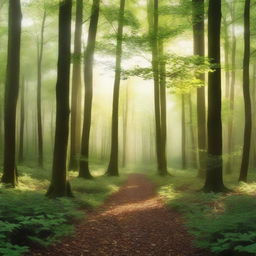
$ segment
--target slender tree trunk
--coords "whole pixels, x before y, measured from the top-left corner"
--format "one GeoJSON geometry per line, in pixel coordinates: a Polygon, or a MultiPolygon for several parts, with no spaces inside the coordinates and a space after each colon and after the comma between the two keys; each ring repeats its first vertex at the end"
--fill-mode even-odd
{"type": "Polygon", "coordinates": [[[224,35],[224,47],[225,65],[225,81],[226,85],[225,92],[225,96],[228,100],[229,97],[230,89],[230,79],[229,62],[229,52],[230,46],[229,37],[228,26],[227,21],[225,16],[224,15],[222,21],[223,19],[224,35]]]}
{"type": "Polygon", "coordinates": [[[80,165],[79,172],[79,177],[91,179],[92,177],[90,173],[89,166],[89,145],[91,122],[92,103],[93,93],[93,65],[94,55],[96,40],[97,29],[98,25],[99,11],[100,0],[94,0],[91,12],[90,24],[89,29],[87,45],[84,58],[84,79],[85,87],[84,110],[84,116],[82,136],[81,151],[80,165]]]}
{"type": "MultiPolygon", "coordinates": [[[[204,86],[197,89],[197,128],[198,136],[197,134],[198,142],[198,157],[199,161],[198,176],[202,178],[205,176],[207,155],[206,153],[207,149],[206,132],[206,113],[205,92],[205,88],[204,86]]],[[[194,54],[200,56],[205,57],[205,50],[204,29],[205,25],[204,24],[204,0],[192,0],[193,8],[193,26],[194,48],[194,54]]],[[[205,82],[205,75],[201,74],[198,78],[205,82]]]]}
{"type": "Polygon", "coordinates": [[[244,19],[244,50],[243,73],[243,90],[245,109],[245,122],[244,137],[244,141],[242,159],[241,167],[240,172],[239,181],[243,181],[246,182],[247,180],[248,169],[249,165],[249,161],[251,141],[252,119],[251,107],[250,90],[250,74],[249,70],[250,64],[250,0],[245,0],[244,19]]]}
{"type": "Polygon", "coordinates": [[[124,167],[126,166],[127,154],[127,131],[128,117],[129,99],[129,86],[130,85],[126,84],[125,101],[125,105],[123,109],[124,109],[123,114],[123,152],[122,163],[122,167],[124,167]]]}
{"type": "MultiPolygon", "coordinates": [[[[29,108],[26,108],[26,112],[25,114],[27,121],[25,123],[25,134],[26,134],[25,136],[26,140],[25,153],[28,157],[29,156],[30,150],[30,145],[29,147],[30,142],[29,138],[32,135],[30,133],[30,136],[29,135],[29,123],[30,125],[29,118],[29,108]]],[[[26,94],[27,98],[30,97],[27,95],[29,95],[28,91],[26,94]]],[[[31,133],[31,130],[30,132],[31,133]]]]}
{"type": "Polygon", "coordinates": [[[69,116],[70,112],[69,105],[69,81],[70,77],[71,39],[71,22],[72,4],[72,0],[65,0],[59,3],[59,41],[58,64],[57,74],[56,95],[57,112],[56,113],[56,124],[55,137],[53,161],[52,172],[52,177],[50,186],[47,192],[47,196],[53,198],[67,196],[72,196],[70,184],[67,181],[66,167],[67,155],[68,140],[69,130],[69,116]]]}
{"type": "Polygon", "coordinates": [[[182,169],[186,169],[187,168],[186,157],[186,126],[185,121],[186,123],[185,108],[185,96],[186,95],[182,94],[181,99],[182,99],[181,106],[182,110],[181,117],[182,138],[181,136],[182,146],[182,169]]]}
{"type": "Polygon", "coordinates": [[[9,29],[8,34],[8,44],[7,65],[6,78],[5,91],[4,124],[4,128],[5,134],[4,139],[4,164],[3,171],[2,182],[8,184],[15,186],[17,181],[17,177],[15,165],[15,155],[16,147],[15,143],[16,139],[16,111],[19,88],[20,61],[20,52],[21,30],[21,23],[22,17],[20,0],[13,0],[9,2],[9,20],[8,25],[9,29]]]}
{"type": "Polygon", "coordinates": [[[23,75],[22,80],[21,88],[20,101],[20,129],[19,140],[20,138],[19,145],[19,158],[18,156],[19,163],[23,163],[24,159],[24,134],[25,116],[25,101],[24,97],[25,85],[25,80],[23,75]]]}
{"type": "MultiPolygon", "coordinates": [[[[54,145],[54,129],[55,129],[54,124],[54,107],[52,103],[51,112],[51,141],[52,145],[54,145]]],[[[52,150],[54,150],[54,146],[52,148],[52,150]]]]}
{"type": "Polygon", "coordinates": [[[161,175],[167,175],[167,169],[166,148],[166,144],[167,134],[166,129],[167,131],[166,112],[166,63],[164,55],[164,48],[163,41],[159,39],[159,55],[160,59],[159,63],[160,81],[160,100],[161,120],[161,141],[162,153],[161,158],[162,166],[161,175]]]}
{"type": "Polygon", "coordinates": [[[211,0],[209,1],[208,18],[208,56],[210,59],[212,64],[216,66],[213,72],[209,72],[208,83],[208,126],[207,124],[208,132],[208,159],[206,175],[205,185],[203,189],[206,192],[221,192],[226,190],[223,183],[223,177],[222,142],[222,131],[221,108],[221,78],[220,55],[220,41],[221,19],[221,1],[211,0]]]}
{"type": "MultiPolygon", "coordinates": [[[[158,33],[159,27],[159,21],[158,10],[159,8],[157,0],[149,0],[148,5],[148,12],[149,34],[151,37],[152,62],[152,66],[154,83],[154,96],[155,118],[155,128],[156,136],[155,134],[156,144],[157,170],[159,175],[165,175],[167,172],[166,163],[167,162],[163,163],[164,155],[163,149],[162,140],[161,120],[161,99],[160,78],[159,45],[158,33]]],[[[163,104],[162,107],[163,109],[163,104]]]]}
{"type": "Polygon", "coordinates": [[[232,173],[232,168],[231,164],[232,160],[233,142],[233,137],[234,129],[233,131],[234,119],[234,110],[235,92],[236,72],[236,43],[235,26],[234,21],[235,23],[235,11],[234,2],[232,5],[232,10],[231,12],[233,25],[232,23],[232,70],[231,74],[230,95],[230,104],[229,106],[230,110],[230,114],[228,122],[228,158],[226,167],[226,171],[227,175],[232,173]]]}
{"type": "Polygon", "coordinates": [[[251,152],[251,156],[252,168],[255,168],[256,166],[256,132],[256,120],[255,116],[256,112],[256,77],[256,63],[254,60],[253,67],[253,71],[252,88],[253,88],[252,95],[252,101],[253,111],[252,116],[253,118],[252,123],[253,121],[252,138],[252,142],[253,144],[251,152]]]}
{"type": "Polygon", "coordinates": [[[74,51],[73,64],[72,85],[71,108],[71,136],[70,149],[70,153],[69,170],[77,170],[78,168],[79,159],[78,157],[80,153],[81,133],[81,106],[82,108],[81,101],[82,88],[81,65],[82,34],[83,16],[83,0],[76,0],[76,17],[75,28],[74,51]]]}
{"type": "Polygon", "coordinates": [[[193,122],[193,109],[191,95],[190,93],[188,96],[189,111],[190,125],[191,144],[192,166],[193,168],[197,168],[197,156],[196,143],[194,127],[193,122]]]}
{"type": "Polygon", "coordinates": [[[114,90],[113,94],[112,117],[112,124],[111,143],[111,147],[110,160],[107,171],[107,174],[111,176],[117,176],[119,175],[118,166],[118,121],[119,99],[120,82],[121,70],[122,52],[123,32],[124,18],[125,4],[125,0],[120,0],[120,8],[118,22],[117,40],[116,53],[116,62],[115,73],[114,90]]]}
{"type": "Polygon", "coordinates": [[[38,148],[38,163],[39,167],[43,167],[43,135],[42,120],[41,99],[42,76],[42,63],[44,47],[44,35],[46,16],[46,10],[44,10],[43,18],[41,26],[40,40],[38,37],[37,46],[37,120],[38,148]]]}

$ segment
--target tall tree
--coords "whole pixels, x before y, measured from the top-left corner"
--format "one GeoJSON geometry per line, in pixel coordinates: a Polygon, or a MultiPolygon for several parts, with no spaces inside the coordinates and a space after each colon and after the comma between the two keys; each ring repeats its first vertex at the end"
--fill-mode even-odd
{"type": "Polygon", "coordinates": [[[189,113],[190,125],[190,129],[191,145],[191,149],[192,165],[190,165],[194,168],[197,168],[197,156],[196,143],[194,127],[193,117],[193,113],[192,96],[190,92],[188,95],[188,97],[189,113]]]}
{"type": "Polygon", "coordinates": [[[162,153],[161,158],[162,166],[161,175],[167,175],[167,164],[166,153],[166,149],[167,131],[166,133],[167,127],[167,123],[166,118],[167,120],[166,101],[166,60],[164,54],[164,44],[163,40],[159,37],[158,41],[159,61],[159,76],[160,96],[160,101],[161,121],[161,141],[162,153]]]}
{"type": "Polygon", "coordinates": [[[86,178],[90,178],[92,177],[90,173],[89,166],[89,145],[91,122],[92,103],[93,93],[93,65],[95,48],[97,31],[99,14],[99,10],[100,0],[94,0],[93,3],[91,13],[90,23],[88,35],[87,47],[85,52],[84,61],[84,79],[85,87],[84,110],[84,117],[82,134],[81,153],[80,163],[79,170],[79,177],[86,178]]]}
{"type": "Polygon", "coordinates": [[[41,108],[42,108],[41,104],[42,78],[42,65],[44,46],[44,36],[46,17],[46,10],[44,6],[44,11],[42,21],[40,33],[40,35],[37,39],[37,125],[38,145],[38,163],[39,167],[43,167],[43,137],[42,118],[42,112],[41,108]]]}
{"type": "Polygon", "coordinates": [[[235,24],[235,4],[233,1],[231,8],[231,12],[232,32],[232,42],[231,63],[232,69],[231,73],[230,94],[230,101],[229,105],[230,111],[230,115],[228,121],[228,143],[227,147],[229,156],[226,166],[226,173],[229,174],[232,172],[232,168],[231,163],[232,157],[231,157],[233,149],[233,137],[234,131],[233,127],[234,123],[234,110],[235,92],[236,72],[236,48],[237,42],[236,44],[235,24]]]}
{"type": "Polygon", "coordinates": [[[119,102],[119,94],[120,88],[121,72],[122,52],[123,34],[124,20],[125,4],[125,0],[120,0],[120,6],[118,20],[118,28],[116,42],[117,42],[116,47],[116,61],[115,72],[114,89],[113,93],[112,114],[112,119],[111,142],[111,147],[110,160],[107,171],[107,174],[111,176],[117,176],[119,175],[118,164],[118,124],[119,102]]]}
{"type": "Polygon", "coordinates": [[[25,80],[24,75],[22,78],[21,90],[20,97],[20,125],[19,142],[19,155],[18,159],[19,163],[22,163],[24,160],[24,134],[25,116],[25,80]]]}
{"type": "Polygon", "coordinates": [[[8,34],[8,43],[7,66],[6,76],[5,93],[4,120],[4,129],[5,133],[4,140],[4,164],[3,171],[2,182],[15,186],[17,179],[15,164],[16,138],[16,111],[19,88],[20,62],[20,52],[21,30],[21,25],[22,17],[20,0],[13,0],[9,2],[9,18],[8,25],[9,29],[8,34]]]}
{"type": "Polygon", "coordinates": [[[128,137],[127,130],[129,110],[129,84],[127,83],[125,87],[125,103],[123,109],[123,148],[122,163],[122,167],[124,167],[126,166],[127,154],[127,135],[128,137]]]}
{"type": "Polygon", "coordinates": [[[69,125],[69,116],[70,112],[69,107],[69,81],[70,77],[71,39],[71,22],[72,4],[72,0],[64,0],[59,2],[59,37],[58,64],[57,73],[56,96],[57,111],[56,114],[56,123],[55,136],[53,160],[51,185],[50,185],[46,195],[52,198],[66,196],[71,196],[71,190],[70,185],[67,181],[66,172],[67,150],[68,145],[69,125]]]}
{"type": "Polygon", "coordinates": [[[182,145],[182,169],[186,169],[187,168],[186,155],[186,121],[185,104],[185,96],[183,93],[181,96],[181,128],[182,132],[181,137],[182,145]]]}
{"type": "Polygon", "coordinates": [[[83,0],[76,0],[76,11],[75,32],[74,45],[73,64],[72,85],[71,108],[71,135],[70,150],[70,154],[69,169],[74,170],[78,169],[78,155],[80,154],[81,132],[81,97],[82,91],[81,62],[82,36],[83,14],[83,0]]]}
{"type": "Polygon", "coordinates": [[[166,146],[166,87],[165,63],[163,42],[161,38],[159,38],[159,8],[158,1],[152,0],[148,0],[148,21],[149,29],[150,43],[152,54],[152,65],[154,85],[154,99],[155,121],[155,130],[157,166],[158,174],[161,175],[167,175],[166,146]]]}
{"type": "Polygon", "coordinates": [[[244,137],[244,141],[242,159],[241,167],[240,172],[239,181],[243,181],[246,182],[247,180],[248,169],[249,165],[249,161],[251,141],[252,119],[251,101],[250,94],[250,70],[249,72],[250,64],[250,0],[245,0],[244,15],[244,49],[243,72],[243,92],[245,108],[245,120],[244,137]]]}
{"type": "Polygon", "coordinates": [[[224,39],[224,50],[225,68],[225,83],[226,88],[225,89],[225,97],[228,98],[229,98],[230,88],[230,78],[229,61],[229,56],[230,46],[229,29],[229,25],[227,19],[228,18],[224,15],[222,19],[223,21],[224,39]]]}
{"type": "Polygon", "coordinates": [[[255,110],[256,102],[256,66],[256,62],[254,61],[253,65],[253,69],[252,78],[253,76],[252,83],[252,106],[254,106],[252,109],[252,140],[251,153],[250,160],[252,168],[255,168],[256,164],[256,134],[255,130],[256,126],[255,110]]]}
{"type": "MultiPolygon", "coordinates": [[[[204,177],[205,173],[206,165],[206,152],[207,148],[206,135],[206,120],[205,87],[203,86],[197,89],[197,114],[198,148],[199,169],[198,174],[199,177],[204,177]]],[[[205,25],[204,24],[204,0],[192,0],[193,12],[193,30],[194,50],[194,54],[200,56],[204,57],[205,53],[205,48],[204,29],[205,25]]],[[[202,74],[198,77],[204,82],[205,80],[205,75],[202,74]]]]}
{"type": "Polygon", "coordinates": [[[209,0],[208,19],[208,56],[215,71],[209,72],[208,79],[208,126],[207,124],[208,132],[208,155],[206,175],[205,184],[203,190],[206,192],[221,192],[225,190],[223,179],[223,175],[222,144],[222,131],[221,108],[221,77],[220,54],[220,41],[221,19],[221,0],[209,0]]]}

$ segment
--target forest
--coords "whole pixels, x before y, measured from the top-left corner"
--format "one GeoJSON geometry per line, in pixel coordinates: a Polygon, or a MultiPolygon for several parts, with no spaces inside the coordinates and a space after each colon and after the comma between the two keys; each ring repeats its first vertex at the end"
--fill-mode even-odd
{"type": "Polygon", "coordinates": [[[244,256],[256,255],[256,44],[256,1],[246,0],[0,0],[0,256],[35,256],[39,255],[96,256],[244,256]]]}

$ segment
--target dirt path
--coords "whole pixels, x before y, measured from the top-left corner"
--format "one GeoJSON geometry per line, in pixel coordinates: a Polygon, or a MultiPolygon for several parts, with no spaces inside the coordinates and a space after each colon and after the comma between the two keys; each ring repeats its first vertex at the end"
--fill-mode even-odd
{"type": "Polygon", "coordinates": [[[86,220],[77,226],[77,230],[74,237],[64,240],[61,244],[51,247],[47,250],[42,252],[35,252],[29,255],[44,255],[58,256],[62,255],[77,256],[154,256],[205,256],[206,254],[192,247],[191,242],[192,238],[186,231],[182,224],[182,220],[176,212],[167,209],[156,194],[153,184],[144,176],[140,174],[131,174],[124,186],[116,194],[112,195],[102,208],[97,211],[90,214],[86,220]]]}

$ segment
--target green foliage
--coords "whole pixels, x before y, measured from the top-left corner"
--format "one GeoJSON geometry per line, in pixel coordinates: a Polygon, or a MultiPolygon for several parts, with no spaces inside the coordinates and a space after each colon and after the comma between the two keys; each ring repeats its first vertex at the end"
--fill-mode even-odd
{"type": "Polygon", "coordinates": [[[31,246],[46,246],[56,241],[61,237],[70,234],[73,229],[70,223],[73,219],[78,219],[83,215],[77,209],[78,205],[73,201],[67,199],[49,200],[40,193],[25,191],[14,191],[3,189],[0,190],[1,195],[0,208],[0,224],[1,252],[0,250],[1,255],[20,255],[31,246]]]}
{"type": "Polygon", "coordinates": [[[166,72],[167,86],[171,88],[175,93],[186,93],[195,87],[199,87],[204,85],[198,77],[200,74],[204,74],[205,72],[209,72],[211,71],[209,63],[207,59],[199,56],[194,56],[186,57],[171,55],[168,59],[166,66],[166,72]]]}
{"type": "MultiPolygon", "coordinates": [[[[179,177],[173,177],[164,180],[161,178],[152,178],[159,185],[159,194],[166,199],[167,204],[171,207],[184,215],[189,232],[195,236],[196,240],[195,242],[198,247],[207,249],[218,255],[256,255],[256,225],[255,220],[256,212],[255,189],[255,183],[249,184],[244,184],[234,187],[235,193],[227,194],[228,195],[210,193],[194,192],[191,193],[191,185],[196,183],[196,178],[188,177],[184,180],[182,176],[178,173],[179,177]]],[[[197,189],[201,186],[201,182],[197,185],[197,189]]]]}
{"type": "Polygon", "coordinates": [[[71,185],[76,198],[71,199],[65,198],[50,200],[45,196],[45,192],[49,184],[50,171],[38,169],[31,169],[23,166],[18,168],[19,172],[19,185],[15,190],[6,188],[0,186],[0,193],[1,197],[0,204],[0,255],[7,256],[18,256],[23,254],[28,251],[30,247],[45,247],[59,240],[61,237],[71,235],[73,231],[73,223],[84,217],[84,213],[77,208],[91,209],[102,204],[108,195],[117,190],[123,179],[117,178],[101,177],[103,170],[96,166],[97,170],[92,174],[97,177],[92,180],[87,180],[76,178],[77,173],[73,172],[69,173],[71,181],[71,185]]]}
{"type": "MultiPolygon", "coordinates": [[[[108,22],[113,26],[113,23],[118,21],[119,13],[119,6],[110,5],[108,6],[104,6],[101,10],[103,15],[108,22]]],[[[138,20],[134,14],[129,10],[125,10],[124,19],[124,26],[127,26],[133,29],[138,29],[140,26],[140,24],[138,20]]]]}
{"type": "MultiPolygon", "coordinates": [[[[186,57],[174,55],[166,55],[158,61],[160,62],[164,62],[166,66],[166,79],[167,87],[170,87],[171,92],[178,93],[188,93],[192,88],[199,87],[204,85],[198,77],[200,74],[204,74],[206,72],[211,72],[210,65],[207,59],[199,56],[190,56],[186,57]]],[[[153,78],[153,72],[152,67],[137,67],[131,70],[123,71],[123,77],[127,79],[128,77],[133,76],[137,76],[142,78],[148,80],[153,78]]]]}
{"type": "Polygon", "coordinates": [[[85,180],[80,178],[73,180],[72,181],[72,188],[74,192],[75,196],[75,201],[81,206],[87,208],[94,208],[100,206],[109,195],[117,191],[119,187],[123,180],[121,177],[121,179],[117,177],[109,177],[102,176],[95,178],[92,180],[85,180]]]}
{"type": "Polygon", "coordinates": [[[203,211],[200,210],[195,213],[187,213],[188,221],[188,225],[191,231],[198,239],[197,244],[203,248],[209,248],[212,252],[219,253],[229,253],[229,255],[233,254],[236,252],[242,252],[253,253],[254,256],[256,252],[256,225],[254,220],[256,212],[256,204],[255,199],[249,196],[241,195],[233,195],[222,200],[220,198],[214,202],[214,207],[208,207],[203,211]]]}

